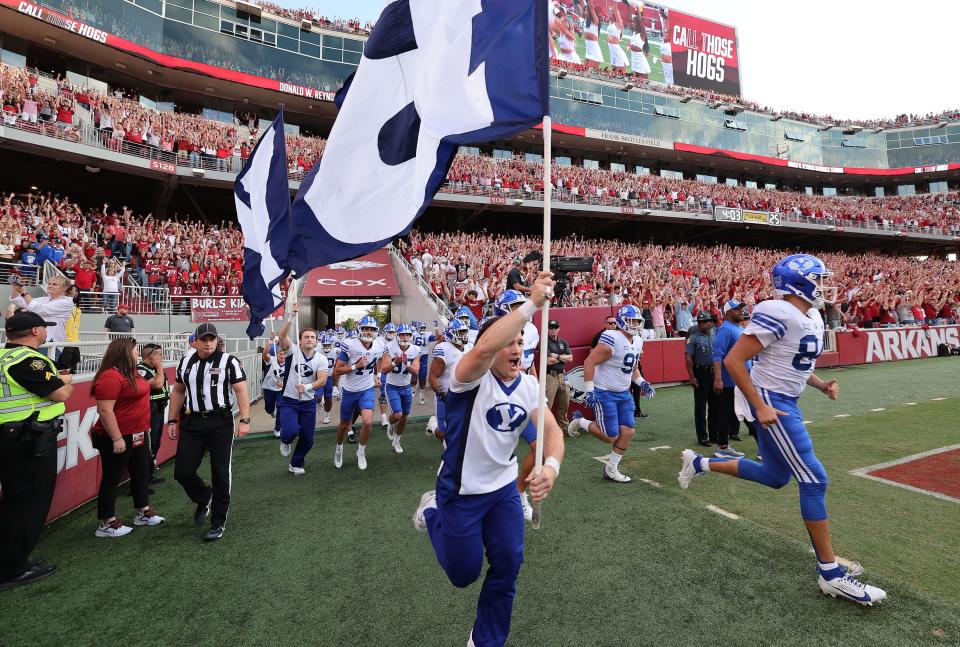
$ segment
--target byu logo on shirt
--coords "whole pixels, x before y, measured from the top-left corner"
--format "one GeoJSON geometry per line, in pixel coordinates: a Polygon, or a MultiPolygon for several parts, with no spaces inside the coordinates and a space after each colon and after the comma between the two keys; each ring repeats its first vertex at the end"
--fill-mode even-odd
{"type": "Polygon", "coordinates": [[[313,370],[309,364],[302,364],[298,367],[300,368],[299,372],[300,376],[305,377],[309,377],[313,375],[313,370]]]}
{"type": "Polygon", "coordinates": [[[510,403],[501,403],[488,410],[486,414],[486,419],[491,428],[497,431],[507,433],[514,431],[527,421],[527,411],[522,407],[516,404],[510,403]]]}

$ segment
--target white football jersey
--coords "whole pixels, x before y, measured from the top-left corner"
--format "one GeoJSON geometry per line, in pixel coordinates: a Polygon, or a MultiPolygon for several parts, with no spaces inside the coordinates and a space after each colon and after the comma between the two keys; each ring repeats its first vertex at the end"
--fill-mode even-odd
{"type": "Polygon", "coordinates": [[[536,325],[528,321],[524,326],[522,333],[523,339],[523,353],[521,359],[521,366],[522,370],[527,371],[533,363],[535,353],[539,347],[540,339],[539,331],[536,325]]]}
{"type": "Polygon", "coordinates": [[[297,383],[296,375],[300,375],[300,383],[308,385],[318,379],[318,373],[327,371],[327,358],[320,352],[315,352],[311,357],[307,358],[296,347],[291,347],[286,353],[283,397],[295,400],[309,401],[313,399],[315,394],[313,390],[309,389],[305,390],[303,394],[297,394],[295,387],[297,383]],[[296,363],[295,367],[291,368],[296,363]]]}
{"type": "Polygon", "coordinates": [[[338,346],[335,342],[330,351],[324,353],[328,360],[328,379],[332,377],[335,364],[339,352],[338,350],[338,346]]]}
{"type": "Polygon", "coordinates": [[[281,391],[283,387],[283,381],[285,370],[285,366],[280,365],[275,355],[271,355],[269,365],[264,374],[264,378],[262,384],[263,389],[274,391],[281,391]]]}
{"type": "Polygon", "coordinates": [[[754,307],[751,319],[743,334],[754,335],[764,347],[753,364],[750,376],[755,386],[790,397],[797,397],[802,393],[809,375],[814,371],[816,360],[823,351],[824,324],[819,311],[812,308],[805,313],[786,301],[780,300],[770,300],[759,303],[754,307]]]}
{"type": "Polygon", "coordinates": [[[450,386],[452,373],[455,365],[459,360],[472,346],[468,344],[461,350],[448,341],[444,341],[437,344],[434,348],[432,355],[433,358],[441,358],[444,362],[444,371],[438,380],[441,390],[448,390],[450,386]]]}
{"type": "Polygon", "coordinates": [[[420,357],[420,348],[412,344],[407,347],[406,351],[401,350],[397,341],[391,341],[387,346],[385,354],[390,356],[391,360],[401,354],[405,356],[406,360],[403,365],[399,367],[395,366],[387,375],[386,380],[388,385],[397,386],[397,387],[410,386],[411,380],[411,375],[408,371],[409,365],[420,357]]]}
{"type": "Polygon", "coordinates": [[[375,339],[367,349],[358,338],[343,340],[340,344],[338,359],[349,365],[355,364],[362,358],[367,358],[367,364],[363,367],[341,376],[340,381],[340,387],[352,392],[361,392],[375,387],[376,378],[375,374],[378,369],[379,361],[385,351],[380,338],[375,339]]]}
{"type": "Polygon", "coordinates": [[[609,391],[620,392],[628,391],[632,380],[632,374],[642,353],[642,341],[638,335],[633,336],[632,340],[628,340],[627,336],[620,330],[610,330],[602,332],[597,344],[606,344],[613,350],[610,358],[597,366],[594,375],[595,388],[609,391]]]}
{"type": "Polygon", "coordinates": [[[518,476],[518,467],[515,451],[518,440],[538,402],[538,383],[533,376],[522,374],[511,384],[504,384],[488,370],[480,380],[462,385],[453,378],[446,402],[447,430],[437,485],[439,490],[466,495],[490,493],[515,482],[518,476]]]}
{"type": "Polygon", "coordinates": [[[421,356],[425,357],[429,354],[428,344],[437,341],[434,335],[430,333],[422,334],[414,333],[411,344],[420,347],[421,356]]]}

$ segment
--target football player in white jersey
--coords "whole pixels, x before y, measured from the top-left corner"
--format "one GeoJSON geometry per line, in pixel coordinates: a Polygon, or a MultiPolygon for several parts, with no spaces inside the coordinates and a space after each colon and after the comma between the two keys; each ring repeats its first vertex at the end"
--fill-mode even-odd
{"type": "MultiPolygon", "coordinates": [[[[528,320],[525,325],[522,332],[523,338],[523,352],[521,368],[526,373],[536,376],[536,369],[534,363],[534,356],[539,346],[540,339],[538,327],[528,320]]],[[[494,313],[500,316],[508,314],[513,310],[518,308],[526,301],[526,297],[520,291],[509,289],[503,292],[496,300],[494,306],[494,313]]]]}
{"type": "Polygon", "coordinates": [[[420,354],[419,371],[412,381],[417,387],[419,402],[422,406],[424,403],[424,392],[427,387],[427,372],[429,361],[429,344],[438,341],[436,334],[430,334],[427,329],[427,324],[422,321],[416,320],[411,323],[415,331],[412,344],[420,348],[420,354]]]}
{"type": "Polygon", "coordinates": [[[627,483],[632,479],[619,471],[619,464],[634,435],[635,415],[635,403],[630,390],[631,383],[638,385],[642,396],[649,399],[655,395],[654,389],[641,375],[638,364],[642,351],[641,335],[644,322],[641,310],[632,304],[620,307],[615,317],[618,329],[604,331],[584,363],[584,387],[587,405],[593,408],[596,420],[591,422],[581,417],[575,417],[568,426],[568,432],[572,433],[581,429],[607,443],[612,443],[612,449],[602,473],[603,477],[614,482],[627,483]]]}
{"type": "Polygon", "coordinates": [[[355,412],[359,410],[361,422],[357,452],[358,469],[365,470],[367,466],[365,450],[370,434],[376,398],[376,390],[379,385],[378,365],[384,351],[382,340],[378,336],[379,325],[372,316],[364,316],[358,324],[359,334],[357,338],[348,338],[341,343],[334,371],[335,375],[341,375],[341,392],[340,423],[338,427],[334,463],[336,468],[341,468],[343,463],[343,443],[348,430],[353,423],[355,412]]]}
{"type": "Polygon", "coordinates": [[[280,453],[285,457],[291,455],[291,444],[297,439],[287,470],[297,476],[305,474],[304,461],[313,444],[316,425],[316,410],[315,391],[326,384],[328,371],[326,357],[317,351],[317,332],[311,328],[301,328],[298,348],[294,348],[288,333],[293,322],[299,311],[299,304],[294,303],[279,333],[280,345],[286,356],[282,395],[278,403],[278,417],[280,421],[280,453]]]}
{"type": "Polygon", "coordinates": [[[517,578],[523,558],[524,522],[519,496],[515,483],[518,473],[515,450],[521,431],[539,416],[544,415],[544,465],[540,477],[531,478],[530,489],[534,502],[542,502],[554,485],[564,453],[562,433],[549,410],[540,401],[537,380],[520,372],[522,326],[550,297],[553,282],[549,273],[541,273],[534,285],[529,301],[516,311],[487,323],[481,330],[475,347],[466,353],[455,366],[447,399],[447,437],[435,490],[424,494],[412,520],[417,530],[428,532],[438,561],[454,586],[464,588],[480,578],[485,553],[490,564],[479,596],[476,619],[467,645],[504,646],[509,632],[517,578]]]}
{"type": "Polygon", "coordinates": [[[427,427],[438,439],[443,440],[446,432],[446,423],[445,400],[449,387],[454,365],[471,348],[468,339],[468,328],[459,320],[455,318],[447,326],[443,333],[445,340],[435,345],[429,370],[428,383],[435,394],[436,410],[435,420],[431,420],[427,427]]]}
{"type": "Polygon", "coordinates": [[[334,389],[334,369],[338,353],[337,345],[335,336],[328,333],[321,336],[321,351],[328,361],[328,375],[327,382],[322,391],[318,391],[318,397],[322,397],[324,414],[322,420],[323,424],[328,424],[332,421],[330,414],[332,409],[334,389]]]}
{"type": "MultiPolygon", "coordinates": [[[[386,382],[387,372],[381,369],[379,388],[379,407],[381,415],[381,427],[388,428],[389,404],[387,400],[386,389],[386,382]]],[[[389,321],[383,328],[381,342],[384,348],[387,348],[390,343],[396,340],[397,334],[397,326],[389,321]]]]}
{"type": "Polygon", "coordinates": [[[467,306],[461,306],[454,317],[462,322],[466,327],[468,331],[468,343],[473,344],[475,341],[478,334],[478,328],[474,330],[474,317],[467,306]]]}
{"type": "Polygon", "coordinates": [[[396,453],[402,453],[401,439],[412,404],[411,375],[417,375],[419,369],[420,349],[411,343],[413,336],[413,328],[404,323],[397,327],[395,340],[389,342],[381,359],[381,373],[386,376],[386,393],[391,411],[388,429],[388,436],[396,453]]]}
{"type": "Polygon", "coordinates": [[[838,565],[833,550],[825,501],[828,478],[825,469],[815,454],[797,399],[808,384],[832,399],[838,398],[839,387],[835,380],[824,381],[814,374],[815,362],[823,350],[823,321],[819,310],[835,298],[835,289],[823,285],[831,274],[819,258],[804,254],[796,254],[784,258],[771,270],[773,286],[782,299],[765,301],[755,305],[750,322],[723,362],[738,388],[738,414],[755,423],[762,463],[746,459],[705,458],[687,449],[682,454],[682,467],[677,480],[685,490],[694,477],[710,472],[718,472],[757,482],[772,488],[783,488],[793,476],[798,482],[801,515],[812,542],[818,562],[818,585],[825,594],[842,597],[864,605],[871,605],[886,598],[884,590],[860,582],[838,565]],[[757,357],[751,372],[747,369],[746,360],[757,357]]]}

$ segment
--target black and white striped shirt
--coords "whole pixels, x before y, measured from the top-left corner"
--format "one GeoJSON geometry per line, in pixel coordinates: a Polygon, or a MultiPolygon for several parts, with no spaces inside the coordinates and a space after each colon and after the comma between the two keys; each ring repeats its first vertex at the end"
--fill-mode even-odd
{"type": "Polygon", "coordinates": [[[216,351],[203,360],[197,352],[190,352],[180,360],[176,373],[176,381],[185,385],[185,408],[188,413],[201,413],[232,407],[236,401],[232,385],[247,380],[239,360],[230,354],[216,351]]]}

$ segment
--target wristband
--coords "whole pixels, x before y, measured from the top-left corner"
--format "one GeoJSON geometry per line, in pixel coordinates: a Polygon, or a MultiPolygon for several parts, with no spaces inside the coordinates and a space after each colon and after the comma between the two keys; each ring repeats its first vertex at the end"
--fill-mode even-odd
{"type": "Polygon", "coordinates": [[[560,467],[560,462],[553,456],[548,456],[544,462],[544,466],[550,466],[554,471],[557,476],[559,475],[560,467]]]}
{"type": "Polygon", "coordinates": [[[531,320],[534,314],[538,308],[535,303],[530,300],[526,300],[517,310],[521,311],[527,321],[531,320]]]}
{"type": "Polygon", "coordinates": [[[583,383],[585,392],[590,392],[594,391],[594,382],[592,381],[584,381],[583,383]]]}
{"type": "Polygon", "coordinates": [[[244,424],[250,424],[251,419],[248,417],[244,418],[240,418],[238,421],[239,423],[244,424]]]}
{"type": "Polygon", "coordinates": [[[167,423],[168,425],[173,424],[177,424],[179,420],[175,419],[169,419],[167,423]]]}
{"type": "Polygon", "coordinates": [[[352,371],[356,370],[356,365],[355,363],[350,365],[350,370],[352,371]]]}
{"type": "Polygon", "coordinates": [[[637,385],[639,387],[643,385],[646,381],[643,377],[642,375],[637,378],[632,380],[633,384],[637,385]]]}

